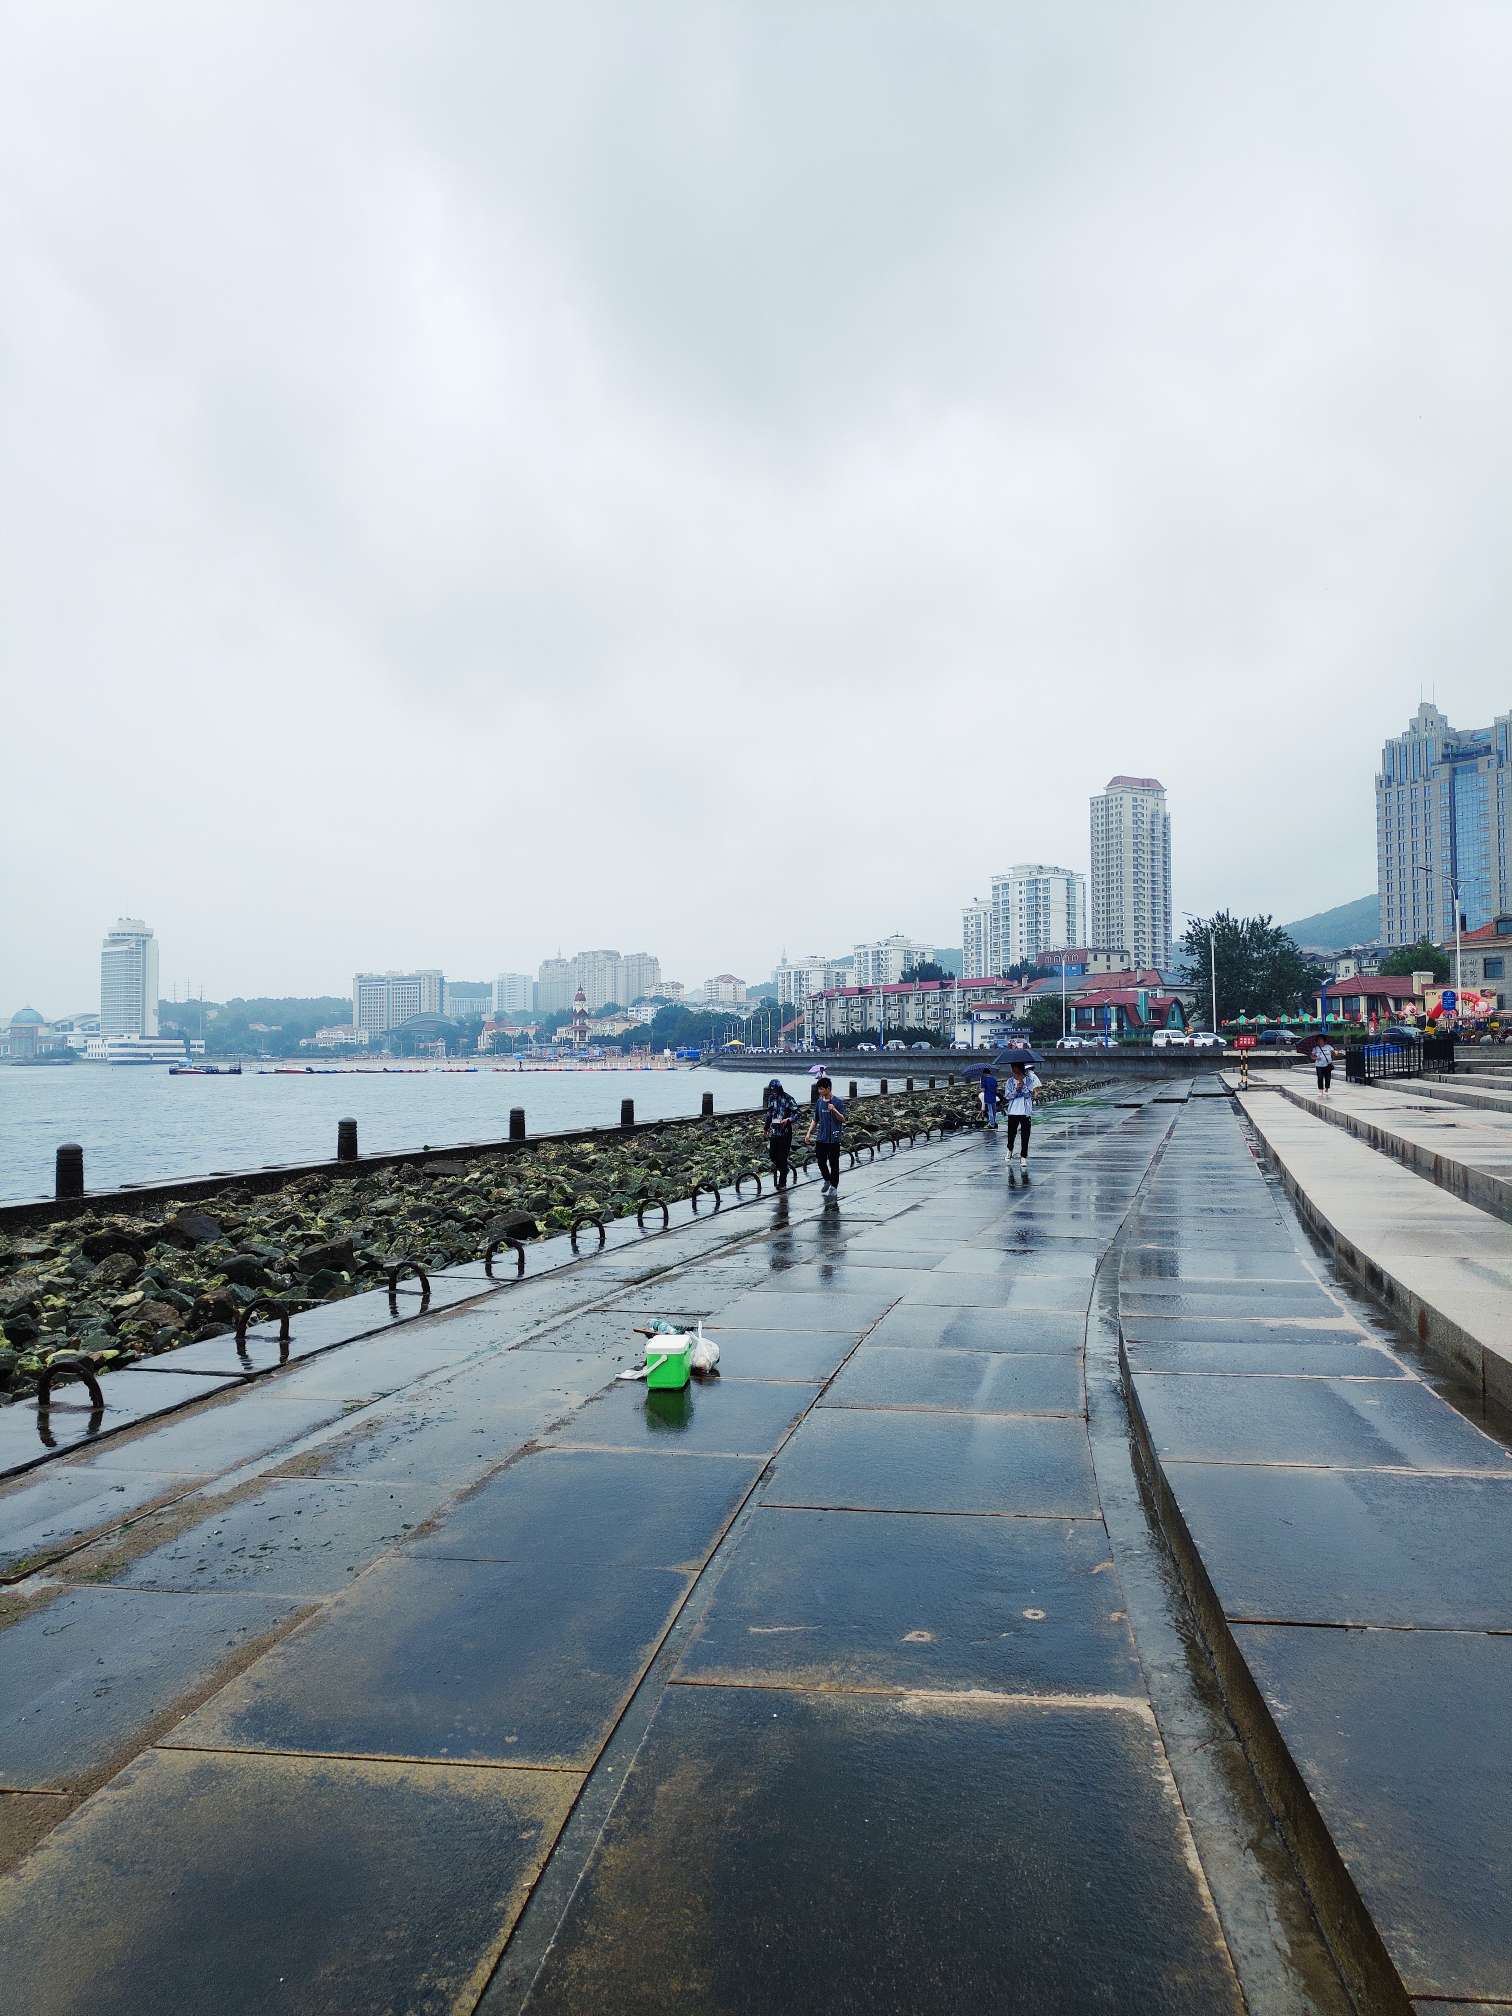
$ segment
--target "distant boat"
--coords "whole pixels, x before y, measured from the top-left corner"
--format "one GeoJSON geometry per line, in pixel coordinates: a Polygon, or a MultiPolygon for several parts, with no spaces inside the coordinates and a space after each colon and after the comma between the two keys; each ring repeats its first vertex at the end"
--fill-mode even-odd
{"type": "Polygon", "coordinates": [[[242,1075],[242,1066],[239,1062],[227,1065],[198,1063],[190,1064],[173,1064],[169,1066],[169,1075],[218,1076],[242,1075]]]}

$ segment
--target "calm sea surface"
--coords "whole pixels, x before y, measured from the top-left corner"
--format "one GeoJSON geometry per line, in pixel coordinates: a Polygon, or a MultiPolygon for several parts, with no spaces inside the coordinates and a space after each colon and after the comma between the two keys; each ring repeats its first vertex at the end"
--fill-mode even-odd
{"type": "MultiPolygon", "coordinates": [[[[695,1069],[548,1073],[480,1068],[475,1074],[428,1069],[414,1075],[278,1076],[247,1067],[240,1078],[169,1077],[166,1067],[80,1065],[36,1068],[0,1066],[0,1200],[52,1195],[55,1147],[66,1140],[83,1144],[88,1188],[237,1170],[334,1156],[338,1118],[356,1117],[362,1151],[373,1152],[497,1139],[507,1134],[509,1108],[523,1106],[530,1134],[618,1123],[622,1098],[634,1098],[637,1120],[696,1116],[704,1090],[713,1090],[717,1112],[759,1106],[763,1077],[695,1069]]],[[[789,1090],[806,1103],[807,1076],[788,1078],[789,1090]]]]}

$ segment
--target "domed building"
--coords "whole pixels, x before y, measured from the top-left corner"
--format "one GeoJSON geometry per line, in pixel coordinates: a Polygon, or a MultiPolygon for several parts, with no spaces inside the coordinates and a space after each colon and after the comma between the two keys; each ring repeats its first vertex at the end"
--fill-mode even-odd
{"type": "Polygon", "coordinates": [[[11,1059],[31,1058],[37,1054],[47,1027],[44,1017],[30,1006],[24,1006],[12,1017],[8,1026],[6,1051],[11,1059]]]}

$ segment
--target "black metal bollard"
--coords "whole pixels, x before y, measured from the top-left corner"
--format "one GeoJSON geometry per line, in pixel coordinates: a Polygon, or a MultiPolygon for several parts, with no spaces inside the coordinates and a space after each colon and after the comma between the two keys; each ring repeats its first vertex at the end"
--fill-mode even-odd
{"type": "Polygon", "coordinates": [[[936,1087],[936,1080],[932,1075],[928,1080],[928,1090],[933,1091],[936,1087]]]}
{"type": "Polygon", "coordinates": [[[336,1159],[341,1162],[353,1162],[359,1158],[358,1140],[358,1124],[355,1118],[338,1119],[336,1159]]]}
{"type": "Polygon", "coordinates": [[[702,1093],[701,1112],[701,1117],[714,1117],[714,1095],[710,1090],[702,1093]]]}
{"type": "Polygon", "coordinates": [[[83,1149],[79,1143],[65,1143],[57,1147],[55,1162],[55,1199],[61,1200],[82,1197],[84,1193],[84,1172],[83,1149]]]}
{"type": "Polygon", "coordinates": [[[632,1128],[635,1124],[635,1112],[633,1099],[627,1099],[621,1101],[620,1124],[622,1128],[632,1128]]]}
{"type": "Polygon", "coordinates": [[[884,1096],[888,1094],[889,1088],[889,1081],[886,1079],[882,1079],[879,1084],[879,1096],[884,1096]]]}
{"type": "Polygon", "coordinates": [[[508,1138],[512,1141],[523,1141],[526,1137],[526,1118],[524,1108],[511,1108],[509,1114],[508,1138]]]}
{"type": "Polygon", "coordinates": [[[908,1077],[905,1082],[905,1092],[912,1094],[915,1088],[915,1082],[913,1077],[908,1077]]]}
{"type": "Polygon", "coordinates": [[[858,1098],[858,1088],[857,1081],[849,1081],[849,1099],[853,1101],[858,1098]]]}

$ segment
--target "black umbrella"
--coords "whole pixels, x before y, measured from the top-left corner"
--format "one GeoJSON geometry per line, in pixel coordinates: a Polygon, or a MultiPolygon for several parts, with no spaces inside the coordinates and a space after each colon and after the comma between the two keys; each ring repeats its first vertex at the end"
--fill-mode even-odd
{"type": "Polygon", "coordinates": [[[1026,1066],[1036,1065],[1042,1062],[1041,1056],[1028,1046],[1011,1048],[1003,1051],[995,1061],[994,1068],[1001,1072],[1014,1064],[1022,1064],[1026,1066]]]}

